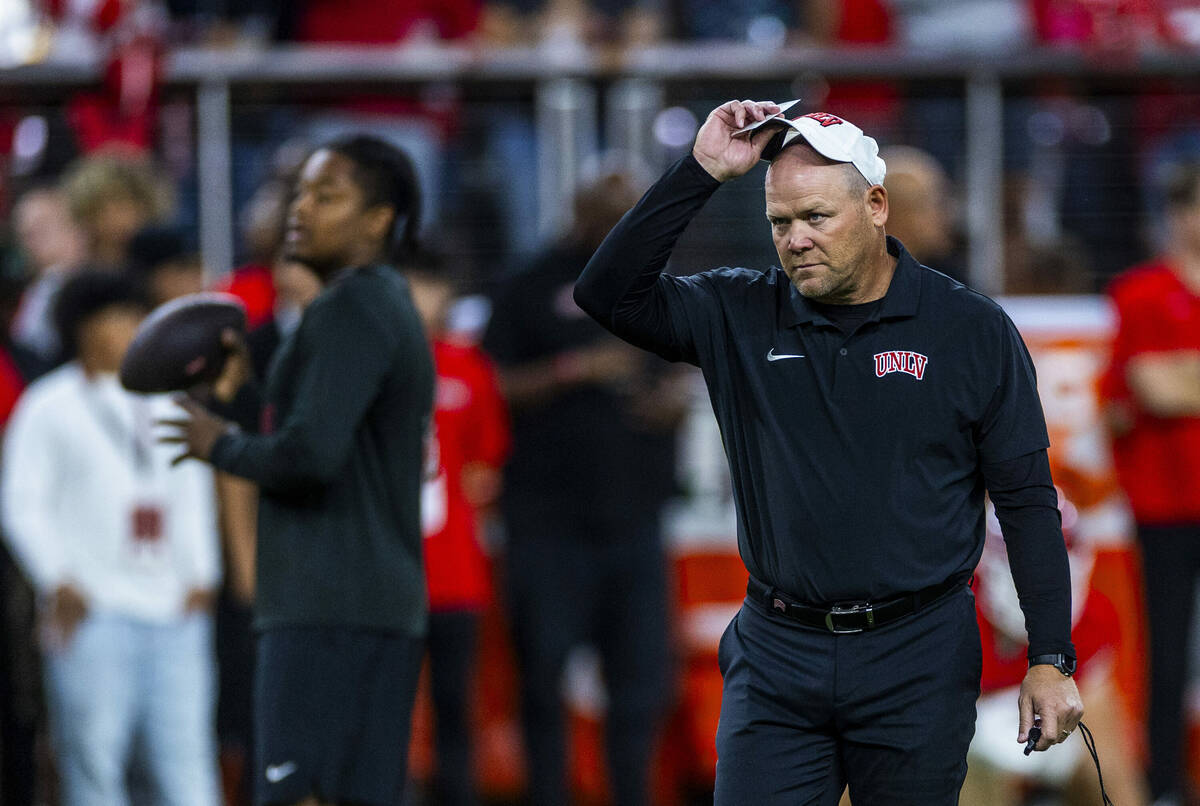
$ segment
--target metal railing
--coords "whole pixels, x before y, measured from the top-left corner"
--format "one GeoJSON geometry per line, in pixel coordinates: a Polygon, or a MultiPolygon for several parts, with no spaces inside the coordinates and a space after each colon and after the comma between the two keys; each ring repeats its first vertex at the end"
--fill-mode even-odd
{"type": "MultiPolygon", "coordinates": [[[[583,47],[533,47],[496,50],[449,45],[424,44],[393,49],[323,48],[284,46],[261,50],[214,50],[183,48],[169,54],[166,82],[194,90],[197,116],[200,242],[208,266],[232,266],[235,236],[231,204],[231,97],[238,88],[272,86],[287,94],[312,85],[525,82],[534,88],[538,145],[539,228],[546,235],[562,224],[562,211],[569,209],[580,143],[599,142],[601,88],[606,109],[619,111],[607,117],[606,141],[648,156],[651,122],[664,103],[666,86],[682,82],[792,80],[801,75],[834,79],[942,79],[961,82],[965,99],[967,171],[964,177],[970,281],[983,292],[997,295],[1003,287],[1001,184],[1003,176],[1003,106],[1005,81],[1043,77],[1140,79],[1146,77],[1200,77],[1200,54],[1159,51],[1097,59],[1075,52],[1040,50],[1009,54],[1002,58],[953,53],[921,54],[890,48],[831,49],[798,47],[767,51],[739,45],[665,45],[621,52],[583,47]]],[[[93,83],[100,72],[96,64],[32,65],[0,71],[0,87],[9,98],[27,88],[44,92],[93,83]]]]}

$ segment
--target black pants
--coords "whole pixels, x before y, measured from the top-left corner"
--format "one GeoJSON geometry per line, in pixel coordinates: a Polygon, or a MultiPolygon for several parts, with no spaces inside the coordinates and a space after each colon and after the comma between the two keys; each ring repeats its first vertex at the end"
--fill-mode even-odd
{"type": "Polygon", "coordinates": [[[667,635],[665,561],[656,522],[632,526],[623,534],[603,543],[583,534],[566,518],[510,518],[510,539],[506,568],[515,643],[520,671],[521,698],[528,763],[529,793],[533,806],[564,806],[569,803],[566,769],[566,730],[561,678],[569,651],[578,644],[592,643],[601,656],[609,702],[605,720],[609,775],[615,806],[641,806],[649,801],[648,772],[659,722],[668,697],[669,640],[667,635]]]}
{"type": "Polygon", "coordinates": [[[1142,554],[1150,652],[1149,754],[1149,783],[1153,797],[1186,792],[1183,741],[1186,720],[1185,694],[1188,680],[1188,648],[1192,632],[1197,578],[1200,573],[1200,523],[1166,526],[1138,525],[1142,554]]]}
{"type": "Polygon", "coordinates": [[[272,628],[258,634],[254,694],[256,766],[256,802],[262,806],[297,803],[312,795],[322,802],[349,803],[361,806],[402,806],[405,786],[412,710],[425,648],[425,639],[368,629],[316,625],[272,628]]]}
{"type": "Polygon", "coordinates": [[[468,806],[476,802],[473,773],[471,738],[471,686],[477,652],[478,614],[472,611],[455,611],[431,612],[427,642],[430,664],[432,696],[435,720],[436,771],[434,779],[434,792],[439,806],[468,806]]]}
{"type": "Polygon", "coordinates": [[[965,777],[967,749],[973,736],[981,669],[980,642],[972,592],[962,587],[916,613],[868,632],[840,635],[800,625],[749,597],[722,636],[718,658],[724,679],[721,713],[717,734],[716,806],[765,806],[769,804],[836,806],[847,783],[855,806],[953,806],[965,777]]]}

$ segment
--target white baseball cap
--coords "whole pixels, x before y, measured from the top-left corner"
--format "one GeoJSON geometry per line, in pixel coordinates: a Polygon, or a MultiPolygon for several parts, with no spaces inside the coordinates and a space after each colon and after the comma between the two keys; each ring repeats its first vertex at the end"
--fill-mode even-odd
{"type": "Polygon", "coordinates": [[[834,161],[851,163],[873,185],[883,184],[886,172],[886,164],[878,155],[879,148],[877,142],[852,123],[832,114],[824,112],[814,112],[791,119],[776,118],[763,122],[780,124],[786,127],[774,135],[762,153],[762,159],[769,162],[774,160],[784,147],[801,137],[820,154],[834,161]]]}

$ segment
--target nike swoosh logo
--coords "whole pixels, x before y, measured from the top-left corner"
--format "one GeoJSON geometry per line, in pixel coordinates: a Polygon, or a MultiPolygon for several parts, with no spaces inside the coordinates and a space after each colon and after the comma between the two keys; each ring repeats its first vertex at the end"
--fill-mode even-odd
{"type": "Polygon", "coordinates": [[[773,348],[770,349],[767,355],[767,360],[770,362],[787,359],[799,358],[803,358],[806,356],[802,354],[775,354],[773,348]]]}
{"type": "Polygon", "coordinates": [[[277,765],[268,765],[265,771],[265,776],[268,782],[273,783],[277,783],[296,772],[298,768],[297,764],[291,761],[277,765]]]}

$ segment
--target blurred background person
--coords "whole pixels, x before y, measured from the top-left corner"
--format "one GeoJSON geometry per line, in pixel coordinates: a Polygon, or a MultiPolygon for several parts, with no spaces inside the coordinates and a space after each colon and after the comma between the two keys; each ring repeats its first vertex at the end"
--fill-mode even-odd
{"type": "Polygon", "coordinates": [[[456,291],[443,263],[430,255],[404,266],[414,301],[431,340],[436,374],[430,477],[423,483],[422,502],[425,568],[430,606],[428,653],[435,723],[436,757],[433,786],[434,802],[446,806],[469,806],[477,801],[473,763],[472,693],[476,673],[479,624],[492,595],[490,562],[480,543],[480,521],[484,511],[495,503],[501,486],[501,469],[509,449],[508,415],[491,363],[477,346],[453,342],[447,331],[447,316],[456,291]]]}
{"type": "Polygon", "coordinates": [[[1193,614],[1200,568],[1200,162],[1177,165],[1166,181],[1167,246],[1161,255],[1120,275],[1108,289],[1118,318],[1111,359],[1102,387],[1112,431],[1115,467],[1136,519],[1142,558],[1150,648],[1149,765],[1151,796],[1164,803],[1183,803],[1186,792],[1184,752],[1186,719],[1185,692],[1189,679],[1187,647],[1194,638],[1193,614]]]}
{"type": "Polygon", "coordinates": [[[210,806],[219,803],[212,718],[215,696],[210,609],[220,572],[212,473],[199,465],[171,467],[172,450],[154,444],[152,421],[177,414],[167,396],[138,397],[124,391],[115,374],[146,308],[142,296],[128,279],[110,273],[82,272],[66,283],[55,301],[55,319],[71,362],[31,385],[18,404],[7,432],[0,495],[6,538],[41,598],[43,658],[52,737],[64,804],[122,803],[127,801],[126,779],[132,763],[150,779],[158,803],[210,806]]]}
{"type": "MultiPolygon", "coordinates": [[[[43,767],[36,751],[38,731],[44,720],[40,661],[35,632],[37,598],[4,540],[0,538],[0,803],[15,806],[32,806],[35,802],[39,772],[43,767]]],[[[45,364],[12,340],[10,327],[26,286],[22,278],[0,275],[0,430],[6,426],[12,410],[27,384],[34,381],[45,364]]]]}
{"type": "Polygon", "coordinates": [[[958,252],[954,201],[949,178],[939,163],[928,153],[910,146],[893,146],[881,150],[880,155],[888,166],[884,183],[889,199],[888,234],[898,238],[917,260],[961,281],[965,281],[965,267],[958,252]]]}
{"type": "Polygon", "coordinates": [[[1044,228],[1031,226],[1030,209],[1041,211],[1041,207],[1030,202],[1037,192],[1032,181],[1019,174],[1009,174],[1002,190],[1004,251],[1004,292],[1011,295],[1078,294],[1090,292],[1093,284],[1088,251],[1077,237],[1064,231],[1048,233],[1037,231],[1044,228]]]}
{"type": "MultiPolygon", "coordinates": [[[[258,186],[241,211],[239,225],[244,261],[219,279],[214,289],[238,296],[246,307],[248,330],[253,331],[269,321],[276,313],[276,292],[274,276],[283,247],[287,208],[290,201],[298,167],[295,162],[305,155],[303,149],[285,146],[276,151],[272,159],[274,167],[272,176],[258,186]]],[[[264,368],[259,368],[259,378],[265,378],[264,368]]]]}
{"type": "Polygon", "coordinates": [[[295,331],[307,306],[318,296],[323,288],[320,278],[304,264],[280,256],[275,262],[271,273],[273,293],[273,301],[270,317],[248,333],[247,343],[256,377],[260,379],[265,378],[270,361],[280,344],[295,331]]]}
{"type": "MultiPolygon", "coordinates": [[[[974,581],[982,648],[981,696],[977,706],[976,730],[968,754],[968,772],[959,801],[965,806],[1020,806],[1032,790],[1061,796],[1061,803],[1083,806],[1102,802],[1099,779],[1082,737],[1073,737],[1052,752],[1027,755],[1012,734],[1012,718],[1021,682],[1028,665],[1024,622],[998,522],[989,506],[988,530],[982,557],[974,581]]],[[[1113,602],[1092,584],[1094,549],[1074,528],[1084,522],[1074,504],[1059,489],[1060,503],[1071,568],[1072,584],[1072,636],[1079,657],[1076,678],[1088,705],[1086,723],[1093,734],[1103,767],[1105,789],[1114,803],[1130,806],[1142,806],[1149,802],[1138,759],[1135,723],[1124,709],[1113,672],[1113,660],[1122,641],[1121,624],[1113,602]]]]}
{"type": "Polygon", "coordinates": [[[163,225],[150,225],[137,231],[130,241],[126,262],[130,275],[146,296],[152,308],[183,296],[204,291],[205,269],[198,250],[182,229],[163,225]]]}
{"type": "Polygon", "coordinates": [[[609,165],[581,183],[574,205],[572,232],[501,287],[484,344],[499,366],[501,384],[513,416],[513,451],[506,468],[502,509],[507,528],[505,574],[519,671],[530,799],[535,806],[562,806],[569,802],[566,768],[567,741],[562,693],[563,667],[572,648],[591,642],[600,654],[608,704],[605,720],[607,758],[613,801],[620,806],[648,803],[648,770],[661,717],[672,699],[666,568],[659,516],[674,480],[673,429],[683,409],[682,397],[664,385],[677,379],[603,331],[575,305],[571,291],[580,271],[610,228],[637,199],[638,184],[633,175],[609,165]]]}
{"type": "Polygon", "coordinates": [[[15,342],[32,353],[40,361],[48,365],[58,360],[60,349],[59,340],[50,315],[55,294],[66,278],[79,267],[84,259],[86,247],[83,233],[72,217],[65,194],[51,184],[29,190],[18,199],[12,214],[14,233],[17,246],[24,258],[24,272],[29,284],[24,293],[12,323],[11,332],[15,342]]]}
{"type": "Polygon", "coordinates": [[[124,270],[129,242],[141,228],[149,224],[162,224],[169,220],[174,208],[173,190],[156,170],[149,157],[114,151],[105,151],[83,158],[70,167],[63,179],[63,187],[72,215],[85,234],[88,263],[98,268],[117,271],[124,270]]]}

